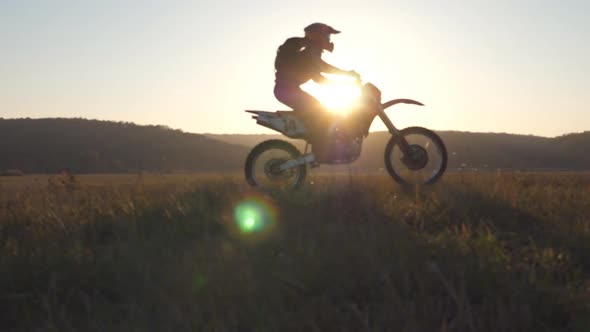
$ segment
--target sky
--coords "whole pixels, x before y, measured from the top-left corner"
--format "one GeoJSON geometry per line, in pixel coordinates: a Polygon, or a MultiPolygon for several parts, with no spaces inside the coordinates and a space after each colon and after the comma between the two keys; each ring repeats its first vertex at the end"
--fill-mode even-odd
{"type": "MultiPolygon", "coordinates": [[[[552,137],[568,133],[590,130],[590,42],[589,1],[507,1],[412,1],[378,0],[275,1],[265,0],[134,1],[0,0],[0,118],[74,117],[162,125],[192,133],[273,133],[269,129],[257,126],[244,109],[277,110],[289,109],[274,98],[274,57],[278,46],[289,37],[303,35],[303,27],[314,22],[324,22],[343,32],[332,37],[335,52],[324,54],[325,60],[344,69],[353,69],[382,90],[384,99],[410,98],[423,102],[425,107],[403,105],[386,111],[398,128],[416,125],[433,129],[528,134],[552,137]]],[[[370,130],[385,130],[377,118],[370,130]]]]}

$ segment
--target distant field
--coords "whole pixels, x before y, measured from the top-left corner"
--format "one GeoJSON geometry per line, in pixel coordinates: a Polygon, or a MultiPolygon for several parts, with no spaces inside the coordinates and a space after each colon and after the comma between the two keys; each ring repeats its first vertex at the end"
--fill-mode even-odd
{"type": "Polygon", "coordinates": [[[388,177],[380,175],[312,175],[303,191],[266,197],[246,186],[241,175],[113,175],[0,177],[0,330],[184,331],[590,331],[590,173],[448,173],[437,186],[407,193],[388,177]]]}

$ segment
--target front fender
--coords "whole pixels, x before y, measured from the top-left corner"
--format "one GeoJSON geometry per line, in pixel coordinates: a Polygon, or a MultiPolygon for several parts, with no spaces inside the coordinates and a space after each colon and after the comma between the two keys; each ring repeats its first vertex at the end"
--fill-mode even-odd
{"type": "Polygon", "coordinates": [[[402,103],[405,104],[412,104],[422,106],[424,106],[425,105],[417,101],[410,99],[394,99],[382,104],[382,108],[385,109],[386,109],[391,106],[402,103]]]}

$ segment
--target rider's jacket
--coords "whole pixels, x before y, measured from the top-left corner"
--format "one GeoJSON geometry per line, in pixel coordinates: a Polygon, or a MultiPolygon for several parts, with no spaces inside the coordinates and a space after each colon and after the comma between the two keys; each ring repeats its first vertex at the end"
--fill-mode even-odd
{"type": "Polygon", "coordinates": [[[275,72],[276,83],[281,84],[296,86],[303,84],[311,79],[315,81],[320,81],[322,77],[321,73],[323,68],[327,65],[321,58],[322,50],[313,46],[308,44],[305,38],[294,37],[286,40],[284,44],[279,47],[275,61],[275,65],[276,73],[275,72]]]}

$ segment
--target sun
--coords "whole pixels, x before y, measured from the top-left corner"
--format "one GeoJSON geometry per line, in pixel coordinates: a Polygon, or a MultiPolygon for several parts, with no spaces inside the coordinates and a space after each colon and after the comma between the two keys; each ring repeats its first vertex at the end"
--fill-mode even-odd
{"type": "Polygon", "coordinates": [[[330,77],[330,81],[323,84],[318,84],[313,82],[309,82],[303,85],[302,89],[316,98],[325,106],[332,111],[337,112],[345,112],[357,101],[360,94],[360,87],[349,79],[340,79],[337,77],[334,78],[330,77]]]}

